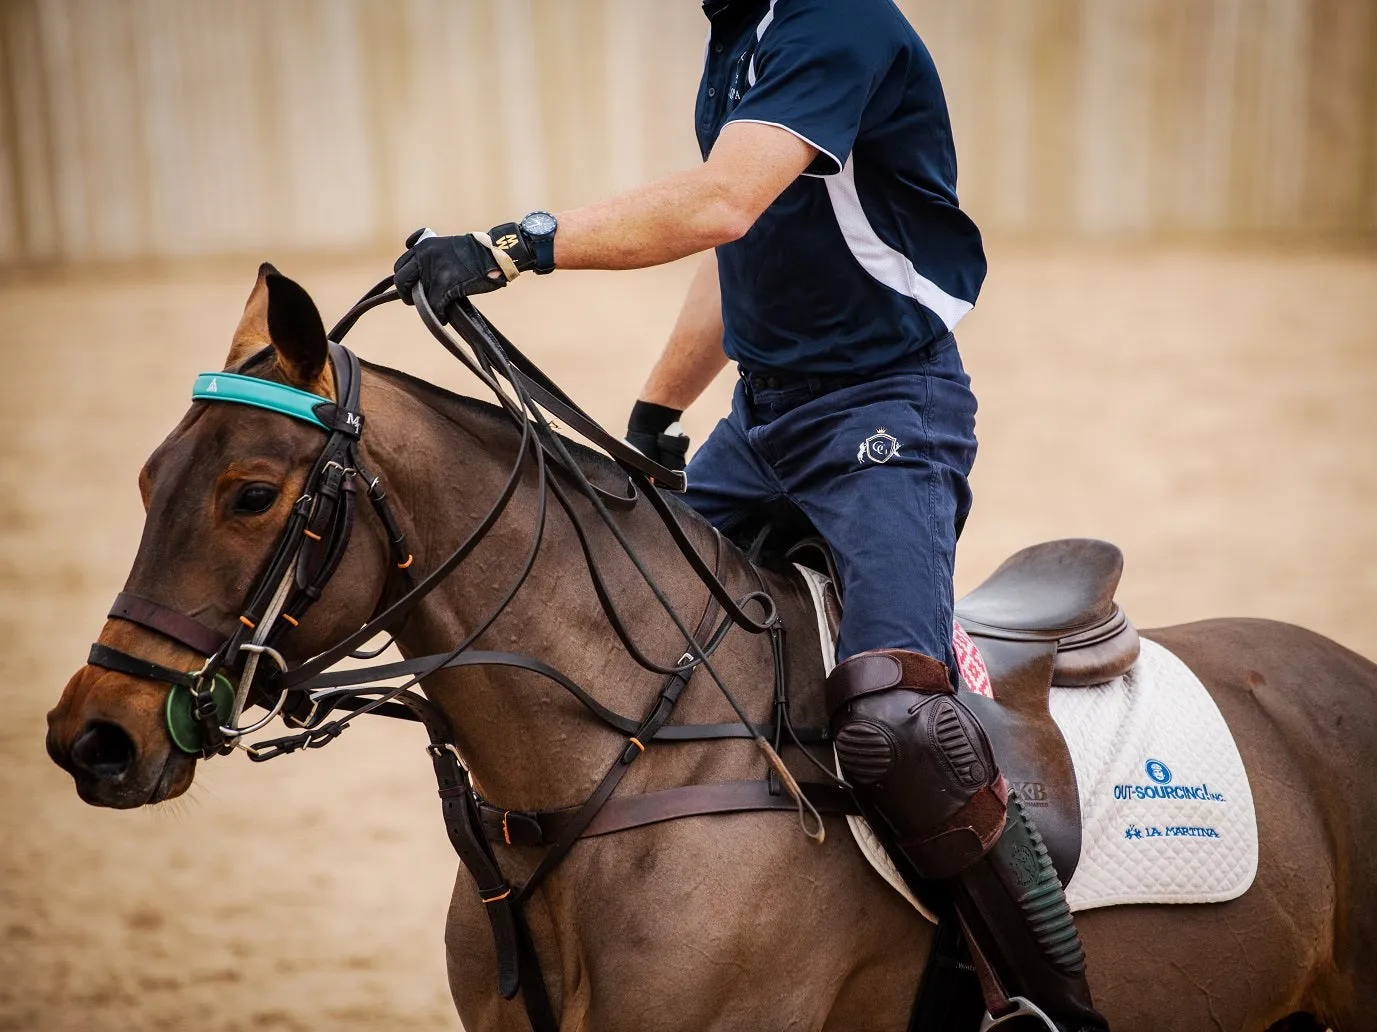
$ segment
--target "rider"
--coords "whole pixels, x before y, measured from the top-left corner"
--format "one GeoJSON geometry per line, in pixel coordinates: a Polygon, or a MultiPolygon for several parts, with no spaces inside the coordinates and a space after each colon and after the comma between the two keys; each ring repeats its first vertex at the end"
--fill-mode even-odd
{"type": "Polygon", "coordinates": [[[458,298],[499,288],[522,271],[635,268],[661,264],[713,248],[698,270],[672,335],[631,414],[628,439],[653,457],[672,460],[686,444],[674,424],[730,358],[741,370],[732,407],[688,466],[688,503],[725,532],[766,504],[790,502],[816,526],[836,552],[846,606],[828,699],[840,762],[872,819],[922,876],[948,887],[999,1016],[1011,1012],[1010,997],[1030,999],[1064,1032],[1107,1028],[1090,1001],[1080,943],[1055,874],[1029,818],[997,770],[984,731],[960,698],[953,643],[953,553],[971,501],[967,478],[975,456],[975,403],[951,330],[975,302],[986,268],[979,231],[957,204],[954,144],[941,83],[925,46],[891,0],[704,0],[711,28],[694,120],[704,164],[598,203],[553,215],[538,211],[485,233],[412,240],[394,268],[403,299],[419,281],[437,314],[458,298]]]}

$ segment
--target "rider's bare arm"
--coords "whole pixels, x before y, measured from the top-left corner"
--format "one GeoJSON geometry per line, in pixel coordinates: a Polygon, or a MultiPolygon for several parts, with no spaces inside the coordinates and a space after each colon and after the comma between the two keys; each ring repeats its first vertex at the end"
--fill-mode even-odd
{"type": "Polygon", "coordinates": [[[816,149],[784,129],[759,123],[733,122],[724,127],[705,163],[596,204],[557,213],[559,229],[555,239],[555,266],[560,269],[618,269],[646,267],[670,262],[740,238],[780,193],[806,169],[818,153],[816,149]]]}
{"type": "Polygon", "coordinates": [[[723,328],[716,256],[710,252],[701,261],[664,351],[654,367],[639,397],[643,400],[672,409],[684,410],[701,394],[728,360],[722,349],[723,328]]]}

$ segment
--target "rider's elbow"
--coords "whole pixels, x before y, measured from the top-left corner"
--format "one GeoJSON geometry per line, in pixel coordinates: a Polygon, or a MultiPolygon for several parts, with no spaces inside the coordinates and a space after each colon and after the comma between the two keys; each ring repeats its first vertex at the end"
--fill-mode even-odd
{"type": "Polygon", "coordinates": [[[716,189],[702,211],[701,229],[707,239],[707,246],[718,246],[739,240],[750,230],[760,213],[728,184],[716,189]]]}
{"type": "Polygon", "coordinates": [[[757,216],[750,212],[734,208],[722,214],[716,223],[714,236],[716,237],[714,246],[730,243],[738,240],[745,236],[755,222],[757,216]]]}

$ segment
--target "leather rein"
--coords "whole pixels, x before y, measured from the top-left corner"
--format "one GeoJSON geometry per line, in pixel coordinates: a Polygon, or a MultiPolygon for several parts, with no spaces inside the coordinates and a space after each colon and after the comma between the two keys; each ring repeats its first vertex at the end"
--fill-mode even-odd
{"type": "MultiPolygon", "coordinates": [[[[169,731],[176,747],[205,758],[243,748],[255,762],[326,745],[366,712],[418,721],[426,728],[448,836],[477,885],[497,946],[499,992],[509,1000],[520,990],[534,1032],[558,1028],[521,907],[579,839],[692,815],[768,810],[794,810],[806,833],[821,842],[823,814],[859,813],[848,786],[804,748],[827,741],[825,730],[793,728],[789,715],[781,619],[764,585],[735,600],[719,578],[723,538],[711,567],[700,555],[657,486],[684,491],[684,474],[657,464],[602,428],[464,299],[446,313],[462,342],[436,317],[419,286],[412,300],[431,334],[489,388],[522,434],[507,481],[481,521],[448,557],[418,582],[412,578],[412,558],[379,478],[360,465],[357,448],[365,423],[359,408],[361,368],[356,355],[339,343],[365,312],[399,298],[390,277],[374,286],[337,324],[327,338],[338,402],[316,397],[310,413],[290,412],[321,427],[328,436],[283,532],[228,636],[154,600],[121,592],[108,615],[142,626],[208,657],[199,670],[185,673],[99,643],[92,645],[88,663],[171,686],[166,707],[169,731]],[[598,720],[627,736],[625,744],[590,797],[581,806],[555,811],[508,811],[489,804],[476,793],[442,711],[413,688],[440,670],[472,666],[523,668],[563,687],[598,720]],[[624,716],[604,706],[566,675],[530,655],[471,647],[512,601],[531,573],[543,534],[551,494],[571,521],[601,606],[622,645],[640,666],[663,677],[659,693],[640,717],[624,716]],[[378,634],[395,634],[418,605],[467,558],[498,522],[532,464],[540,491],[531,544],[510,586],[495,607],[451,651],[340,671],[329,670],[343,658],[375,659],[387,646],[361,651],[378,634]],[[387,535],[393,570],[374,615],[357,631],[301,665],[290,666],[278,647],[318,598],[339,565],[352,534],[360,482],[387,535]],[[762,780],[695,785],[629,797],[612,797],[623,776],[652,742],[752,738],[768,763],[762,780]],[[682,634],[686,650],[673,665],[658,664],[639,649],[614,603],[573,497],[585,497],[682,634]],[[655,581],[611,513],[631,509],[642,497],[648,500],[710,596],[695,627],[688,626],[655,581]],[[732,627],[771,637],[774,677],[772,723],[758,727],[751,722],[710,660],[732,627]],[[740,719],[723,724],[669,724],[676,702],[699,666],[707,672],[740,719]],[[628,477],[626,493],[610,493],[590,481],[545,412],[608,452],[628,477]],[[496,842],[549,847],[528,880],[515,887],[504,876],[491,847],[496,842]],[[786,734],[827,781],[800,785],[778,757],[786,734]],[[248,746],[242,741],[280,715],[297,733],[248,746]],[[237,722],[250,703],[266,707],[268,716],[243,727],[237,722]],[[758,620],[745,611],[753,604],[763,612],[758,620]],[[406,677],[398,687],[375,682],[406,677]],[[237,691],[227,675],[239,672],[237,691]]],[[[266,349],[238,366],[248,369],[271,350],[266,349]]]]}

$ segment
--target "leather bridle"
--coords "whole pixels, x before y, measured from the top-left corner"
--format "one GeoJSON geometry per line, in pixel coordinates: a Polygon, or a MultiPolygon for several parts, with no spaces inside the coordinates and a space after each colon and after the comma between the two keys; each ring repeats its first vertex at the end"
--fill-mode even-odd
{"type": "MultiPolygon", "coordinates": [[[[298,733],[244,747],[255,762],[326,745],[359,716],[370,712],[420,721],[426,728],[447,830],[461,861],[474,877],[497,944],[500,992],[509,1000],[520,990],[535,1032],[557,1028],[520,907],[581,837],[693,814],[794,808],[806,832],[821,841],[821,813],[857,813],[847,785],[803,747],[827,740],[825,730],[795,730],[789,718],[781,619],[763,584],[736,600],[719,578],[723,541],[711,566],[700,555],[657,486],[683,491],[684,474],[660,466],[603,429],[464,299],[446,313],[461,343],[435,315],[418,285],[412,300],[430,333],[490,389],[521,432],[520,447],[503,487],[482,520],[448,557],[417,582],[411,575],[412,559],[379,480],[361,466],[357,449],[365,424],[359,408],[360,363],[340,341],[365,312],[399,297],[389,277],[370,290],[328,334],[337,403],[321,397],[312,417],[328,436],[283,532],[229,635],[155,601],[122,592],[109,616],[138,624],[208,657],[201,669],[187,674],[97,642],[87,662],[136,677],[169,683],[168,728],[178,748],[207,757],[230,752],[279,713],[298,733]],[[474,790],[441,710],[413,689],[436,671],[469,666],[501,666],[525,669],[562,686],[598,720],[626,735],[626,742],[588,801],[569,811],[511,813],[488,805],[474,790]],[[639,665],[664,677],[660,692],[639,719],[606,708],[566,675],[531,656],[472,648],[522,588],[534,565],[552,495],[567,515],[580,545],[600,604],[622,645],[639,665]],[[534,466],[538,502],[531,544],[512,582],[495,607],[451,651],[363,668],[329,670],[345,657],[374,658],[384,649],[358,651],[379,634],[395,634],[420,602],[467,558],[500,519],[530,467],[534,466]],[[401,593],[381,603],[360,630],[296,667],[289,666],[278,646],[315,601],[338,567],[351,537],[359,482],[385,528],[401,593]],[[768,760],[764,780],[697,786],[614,800],[613,792],[634,761],[654,742],[711,740],[750,737],[768,760]],[[685,650],[676,664],[662,665],[644,654],[620,617],[574,499],[579,494],[588,502],[683,635],[685,650]],[[710,596],[697,625],[690,628],[660,588],[613,516],[645,498],[710,596]],[[772,721],[762,728],[752,724],[710,659],[733,626],[771,638],[775,680],[772,721]],[[700,666],[713,679],[740,722],[694,725],[667,723],[681,692],[700,666]],[[628,477],[624,493],[609,492],[592,483],[550,421],[553,416],[611,455],[628,477]],[[513,887],[502,873],[489,844],[493,839],[550,846],[526,883],[513,887]],[[786,733],[827,780],[801,787],[778,756],[786,733]],[[268,716],[248,726],[237,726],[241,711],[252,701],[267,707],[268,716]],[[226,673],[239,669],[239,688],[232,691],[226,673]],[[400,686],[377,686],[376,681],[406,677],[400,686]]],[[[240,367],[251,368],[269,348],[240,367]]]]}
{"type": "MultiPolygon", "coordinates": [[[[361,480],[386,531],[394,567],[409,581],[410,554],[405,551],[405,537],[391,511],[379,478],[370,474],[359,461],[357,447],[365,423],[359,408],[361,373],[359,359],[348,349],[332,341],[328,348],[338,403],[320,397],[312,415],[328,437],[291,511],[281,538],[250,592],[231,633],[225,636],[193,618],[150,599],[122,591],[108,615],[146,627],[207,657],[205,664],[196,672],[182,673],[101,643],[92,644],[88,663],[134,676],[169,682],[169,730],[180,749],[206,756],[229,752],[242,737],[266,726],[287,704],[287,691],[280,690],[266,717],[246,727],[235,726],[254,689],[260,657],[272,658],[280,675],[289,668],[277,646],[317,600],[335,572],[350,541],[355,520],[356,481],[361,480]],[[187,689],[194,726],[178,726],[174,717],[179,687],[187,689]],[[227,680],[218,675],[242,665],[238,692],[226,693],[227,680]]],[[[209,382],[214,392],[217,380],[227,382],[272,352],[270,347],[209,382]]],[[[212,395],[197,391],[192,397],[207,401],[212,395]]]]}

